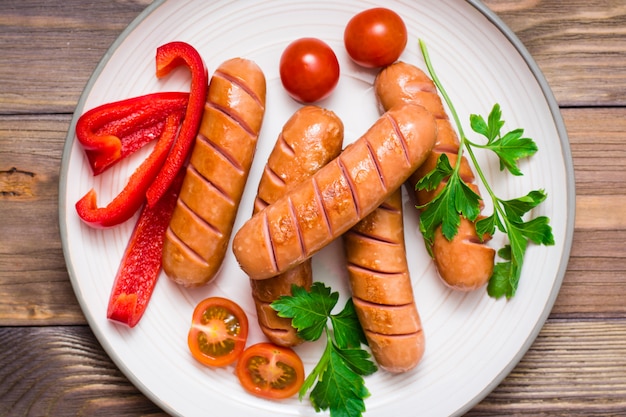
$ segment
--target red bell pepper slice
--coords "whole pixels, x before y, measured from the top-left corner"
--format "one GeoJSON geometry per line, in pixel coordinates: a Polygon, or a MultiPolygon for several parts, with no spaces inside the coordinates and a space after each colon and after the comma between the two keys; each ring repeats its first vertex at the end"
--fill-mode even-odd
{"type": "Polygon", "coordinates": [[[76,125],[76,133],[78,141],[83,147],[94,175],[98,175],[117,162],[123,159],[143,146],[159,137],[163,129],[166,116],[174,113],[184,115],[190,95],[185,92],[164,92],[150,94],[142,96],[105,104],[88,111],[79,118],[76,125]]]}
{"type": "Polygon", "coordinates": [[[139,322],[145,311],[152,295],[161,270],[162,249],[165,237],[165,233],[176,204],[185,172],[181,171],[166,194],[152,207],[145,205],[135,226],[114,281],[107,310],[107,318],[113,321],[119,322],[132,328],[139,322]]]}
{"type": "Polygon", "coordinates": [[[119,224],[131,218],[140,208],[145,201],[145,193],[163,165],[176,138],[182,117],[182,114],[172,114],[167,117],[164,130],[156,145],[149,156],[142,163],[132,175],[123,190],[105,207],[97,207],[97,198],[96,191],[92,189],[76,203],[75,207],[80,218],[86,223],[95,228],[104,228],[119,224]]]}
{"type": "Polygon", "coordinates": [[[202,58],[195,48],[184,42],[171,42],[157,48],[156,59],[156,76],[161,77],[167,75],[175,68],[183,64],[187,66],[191,73],[191,83],[188,103],[184,120],[181,127],[179,135],[166,162],[150,187],[146,194],[148,205],[153,206],[168,189],[173,180],[184,165],[195,140],[203,114],[208,90],[208,71],[202,58]]]}

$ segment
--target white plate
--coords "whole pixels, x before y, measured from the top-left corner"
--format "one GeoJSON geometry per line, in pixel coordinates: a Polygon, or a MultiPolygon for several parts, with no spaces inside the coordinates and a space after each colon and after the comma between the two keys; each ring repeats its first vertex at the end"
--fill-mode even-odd
{"type": "MultiPolygon", "coordinates": [[[[514,179],[499,175],[496,160],[481,156],[499,195],[513,197],[544,187],[549,197],[533,214],[550,216],[556,243],[555,247],[530,246],[517,295],[510,301],[490,299],[484,290],[466,294],[448,291],[439,281],[417,230],[415,211],[406,197],[406,220],[411,276],[427,339],[427,351],[417,370],[394,376],[381,371],[365,380],[372,395],[366,401],[367,417],[421,413],[429,416],[461,414],[471,408],[499,384],[526,352],[548,316],[565,273],[573,231],[574,209],[574,178],[568,140],[555,100],[538,68],[520,42],[498,18],[479,3],[456,0],[390,1],[238,1],[173,0],[157,2],[146,9],[120,36],[97,67],[78,104],[64,150],[60,187],[60,221],[64,251],[72,285],[90,326],[109,355],[134,384],[165,411],[179,416],[214,415],[246,416],[317,415],[307,401],[268,402],[243,393],[231,368],[208,369],[198,365],[187,352],[186,337],[192,311],[197,302],[208,296],[221,295],[237,301],[248,312],[252,325],[249,344],[261,340],[246,275],[239,270],[230,251],[218,278],[204,289],[182,290],[162,275],[144,318],[132,330],[106,321],[106,306],[116,271],[135,219],[110,230],[93,230],[80,222],[73,205],[91,187],[97,188],[101,205],[110,200],[145,155],[144,151],[94,179],[74,133],[75,120],[86,110],[107,102],[158,91],[188,90],[188,72],[183,69],[159,81],[154,75],[154,57],[157,46],[175,40],[188,41],[200,51],[211,73],[222,61],[237,55],[253,59],[264,69],[268,82],[267,112],[250,178],[240,208],[235,231],[249,215],[261,170],[282,126],[298,106],[281,88],[277,66],[282,49],[292,40],[306,35],[320,38],[331,44],[338,56],[343,74],[334,94],[319,104],[335,111],[346,125],[346,144],[361,135],[379,115],[371,86],[375,72],[363,70],[350,62],[342,45],[343,28],[353,14],[380,3],[403,16],[409,31],[409,43],[401,59],[425,68],[416,42],[419,37],[427,42],[434,65],[465,123],[471,113],[487,114],[493,104],[500,102],[508,128],[522,127],[539,144],[540,152],[521,166],[526,176],[514,179]]],[[[316,279],[324,281],[347,297],[346,275],[330,247],[315,257],[316,279]]],[[[319,343],[296,348],[310,371],[320,354],[319,343]]]]}

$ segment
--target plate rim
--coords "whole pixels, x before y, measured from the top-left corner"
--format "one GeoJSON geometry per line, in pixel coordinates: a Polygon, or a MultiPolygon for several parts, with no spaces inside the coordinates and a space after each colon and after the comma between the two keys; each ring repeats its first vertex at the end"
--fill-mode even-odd
{"type": "MultiPolygon", "coordinates": [[[[559,138],[565,171],[566,185],[566,214],[564,242],[558,269],[550,294],[541,315],[513,358],[481,392],[456,411],[455,415],[462,415],[479,403],[495,389],[517,365],[532,345],[547,321],[558,295],[568,266],[573,240],[576,210],[575,174],[568,133],[558,103],[542,71],[530,53],[518,37],[499,16],[479,0],[465,0],[493,25],[498,31],[504,35],[527,65],[538,85],[546,101],[559,138]]],[[[74,144],[76,124],[79,116],[76,110],[82,109],[95,83],[112,56],[131,33],[148,17],[157,9],[170,0],[156,0],[150,4],[131,21],[111,44],[94,69],[84,87],[78,100],[68,128],[62,153],[58,192],[58,215],[63,253],[72,288],[90,329],[108,356],[131,383],[157,406],[170,414],[179,415],[178,411],[160,399],[132,372],[115,353],[112,345],[94,322],[95,319],[85,304],[86,300],[80,294],[77,277],[72,264],[67,261],[70,257],[66,221],[68,209],[65,199],[67,189],[68,161],[74,144]]]]}

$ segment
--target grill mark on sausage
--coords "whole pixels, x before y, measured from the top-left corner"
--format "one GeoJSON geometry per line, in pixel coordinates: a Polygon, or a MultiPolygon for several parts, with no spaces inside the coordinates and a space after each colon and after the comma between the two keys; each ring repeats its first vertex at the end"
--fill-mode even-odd
{"type": "MultiPolygon", "coordinates": [[[[323,216],[327,230],[328,236],[332,236],[332,226],[328,214],[326,213],[326,209],[323,203],[321,192],[315,176],[312,176],[312,184],[314,189],[315,195],[316,200],[319,207],[321,207],[323,214],[323,216]]],[[[298,229],[301,234],[302,230],[298,229]]]]}
{"type": "Polygon", "coordinates": [[[197,221],[205,225],[216,233],[220,238],[223,237],[223,233],[214,225],[208,222],[201,217],[196,213],[181,199],[179,199],[178,204],[180,208],[186,211],[197,221]]]}
{"type": "Polygon", "coordinates": [[[370,301],[365,300],[359,297],[354,297],[356,298],[362,303],[367,306],[374,308],[388,307],[391,308],[400,308],[408,306],[411,306],[415,303],[411,302],[403,304],[383,304],[377,303],[370,301]]]}
{"type": "Polygon", "coordinates": [[[436,152],[450,154],[458,154],[458,152],[460,144],[456,148],[452,146],[448,145],[446,146],[442,144],[439,144],[433,148],[433,151],[436,152]]]}
{"type": "MultiPolygon", "coordinates": [[[[279,183],[285,186],[286,184],[285,180],[278,175],[273,169],[266,164],[263,175],[269,177],[274,181],[279,183]]],[[[261,210],[270,204],[270,203],[262,198],[257,194],[254,204],[255,212],[261,210]]]]}
{"type": "Polygon", "coordinates": [[[364,329],[368,332],[375,335],[379,335],[390,338],[399,337],[403,337],[412,335],[416,335],[424,331],[423,330],[423,329],[418,330],[414,332],[409,333],[395,334],[386,334],[374,331],[369,329],[364,329]]]}
{"type": "Polygon", "coordinates": [[[407,141],[402,132],[399,126],[397,121],[392,116],[387,113],[386,116],[392,125],[394,131],[400,140],[404,153],[406,161],[410,166],[409,147],[407,141]]]}
{"type": "Polygon", "coordinates": [[[374,163],[378,175],[384,190],[385,191],[389,190],[388,189],[388,185],[382,173],[382,169],[380,165],[380,163],[376,157],[376,153],[369,141],[366,141],[366,146],[370,156],[374,163]]]}
{"type": "Polygon", "coordinates": [[[360,207],[355,188],[355,185],[352,180],[350,175],[348,173],[348,169],[340,156],[337,160],[339,167],[344,178],[345,178],[351,193],[352,198],[356,211],[357,217],[361,218],[361,207],[360,207]]]}
{"type": "Polygon", "coordinates": [[[394,271],[388,272],[390,271],[383,271],[379,269],[366,267],[348,260],[346,265],[349,270],[359,271],[362,273],[368,273],[391,277],[394,277],[403,272],[394,271]]]}
{"type": "MultiPolygon", "coordinates": [[[[246,120],[246,115],[239,114],[234,107],[223,107],[211,101],[207,101],[207,105],[222,112],[234,121],[253,137],[257,137],[258,133],[250,126],[246,120]]],[[[234,85],[238,87],[253,99],[257,103],[259,107],[263,109],[264,106],[259,96],[247,85],[237,78],[233,77],[217,69],[213,76],[222,78],[234,85]]]]}
{"type": "Polygon", "coordinates": [[[264,108],[263,102],[253,89],[248,85],[239,79],[234,77],[218,68],[213,76],[218,76],[226,80],[239,87],[243,90],[251,97],[252,97],[259,106],[259,107],[264,108]]]}
{"type": "Polygon", "coordinates": [[[225,193],[225,191],[220,187],[208,178],[202,175],[192,164],[188,164],[188,170],[192,171],[196,175],[204,181],[211,187],[215,189],[229,204],[234,205],[234,201],[233,201],[232,197],[225,193]]]}
{"type": "Polygon", "coordinates": [[[270,167],[267,164],[265,170],[265,171],[268,176],[280,183],[284,186],[286,185],[286,181],[277,173],[270,167]]]}
{"type": "Polygon", "coordinates": [[[485,240],[481,240],[480,237],[476,236],[470,236],[472,235],[469,236],[464,238],[463,241],[467,242],[468,244],[475,245],[484,246],[485,244],[485,240]]]}
{"type": "Polygon", "coordinates": [[[169,226],[166,232],[173,243],[178,245],[180,247],[185,248],[187,253],[192,257],[205,266],[208,267],[208,262],[196,252],[185,243],[169,226]]]}
{"type": "Polygon", "coordinates": [[[288,143],[284,137],[283,133],[281,131],[280,137],[279,135],[278,141],[280,145],[285,152],[286,153],[293,157],[297,154],[296,153],[293,147],[288,143]]]}
{"type": "Polygon", "coordinates": [[[266,212],[262,213],[263,229],[264,238],[269,252],[271,264],[272,264],[273,271],[278,271],[278,267],[276,255],[276,252],[270,231],[269,220],[266,212]]]}
{"type": "Polygon", "coordinates": [[[396,208],[396,207],[389,204],[387,199],[377,208],[383,210],[384,210],[388,212],[397,214],[401,213],[401,209],[396,208]]]}
{"type": "Polygon", "coordinates": [[[363,238],[370,241],[393,245],[395,246],[399,246],[401,244],[396,241],[389,239],[384,239],[384,238],[361,232],[353,228],[353,229],[346,233],[362,237],[363,238]]]}
{"type": "Polygon", "coordinates": [[[289,332],[285,329],[273,327],[269,327],[271,326],[261,323],[260,322],[260,326],[270,330],[274,332],[279,333],[287,334],[289,332]]]}
{"type": "MultiPolygon", "coordinates": [[[[278,183],[284,187],[287,185],[286,181],[273,169],[267,164],[264,166],[264,171],[263,175],[269,177],[273,182],[278,183]]],[[[282,149],[286,153],[293,157],[295,155],[295,151],[284,138],[282,131],[277,140],[278,144],[282,149]]],[[[255,199],[254,208],[259,211],[271,203],[266,201],[257,195],[255,199]]]]}
{"type": "Polygon", "coordinates": [[[253,137],[257,137],[257,132],[254,131],[241,115],[237,114],[232,107],[225,107],[211,101],[207,101],[206,104],[209,107],[219,111],[224,114],[232,120],[238,125],[246,132],[253,137]]]}
{"type": "Polygon", "coordinates": [[[244,174],[244,169],[234,157],[228,152],[223,148],[219,146],[213,141],[202,134],[200,132],[195,140],[200,140],[215,150],[221,157],[227,161],[242,175],[244,174]]]}
{"type": "Polygon", "coordinates": [[[299,241],[301,254],[306,254],[306,250],[304,238],[302,231],[299,226],[299,224],[297,220],[297,216],[295,207],[293,202],[291,198],[288,198],[288,206],[292,221],[296,226],[296,233],[299,241]]]}
{"type": "Polygon", "coordinates": [[[279,334],[287,335],[289,333],[287,329],[281,328],[271,327],[268,325],[264,323],[259,323],[260,327],[267,329],[272,332],[279,334]]]}
{"type": "Polygon", "coordinates": [[[269,204],[262,199],[258,197],[256,197],[253,205],[254,211],[255,213],[260,211],[262,210],[269,205],[269,204]]]}

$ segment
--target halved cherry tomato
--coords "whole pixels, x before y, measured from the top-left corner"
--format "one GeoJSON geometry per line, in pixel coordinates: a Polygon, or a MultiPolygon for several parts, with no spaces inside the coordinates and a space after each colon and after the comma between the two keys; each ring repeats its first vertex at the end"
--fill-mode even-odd
{"type": "Polygon", "coordinates": [[[344,41],[347,52],[354,62],[364,67],[371,68],[386,66],[396,61],[405,49],[407,42],[407,31],[405,23],[399,15],[390,9],[380,7],[366,10],[355,15],[348,23],[344,31],[344,41]]]}
{"type": "Polygon", "coordinates": [[[321,40],[314,38],[301,38],[290,43],[286,48],[281,56],[279,67],[281,80],[284,87],[291,97],[298,101],[305,103],[311,103],[325,98],[330,94],[337,84],[340,76],[340,67],[336,56],[331,47],[321,40]]]}
{"type": "Polygon", "coordinates": [[[210,297],[200,302],[196,307],[193,313],[192,322],[188,335],[188,346],[194,358],[205,365],[219,367],[228,365],[236,361],[244,350],[248,333],[248,319],[243,310],[233,301],[219,297],[210,297]]]}
{"type": "Polygon", "coordinates": [[[258,343],[247,348],[243,353],[236,367],[236,373],[243,388],[247,391],[257,396],[272,399],[282,399],[290,397],[298,392],[304,381],[304,366],[299,356],[290,348],[282,347],[269,343],[258,343]]]}

